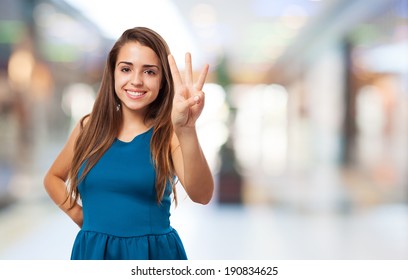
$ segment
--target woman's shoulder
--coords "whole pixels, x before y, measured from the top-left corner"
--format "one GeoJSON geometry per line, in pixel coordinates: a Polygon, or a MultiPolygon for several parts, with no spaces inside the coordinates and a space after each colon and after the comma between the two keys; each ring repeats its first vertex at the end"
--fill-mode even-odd
{"type": "Polygon", "coordinates": [[[90,114],[88,114],[84,116],[80,119],[79,124],[80,128],[83,129],[83,128],[88,122],[90,118],[90,114]]]}
{"type": "Polygon", "coordinates": [[[70,136],[68,140],[68,142],[75,142],[78,137],[84,130],[84,128],[88,122],[89,121],[90,115],[89,114],[84,116],[76,123],[76,124],[72,131],[71,130],[70,136]]]}

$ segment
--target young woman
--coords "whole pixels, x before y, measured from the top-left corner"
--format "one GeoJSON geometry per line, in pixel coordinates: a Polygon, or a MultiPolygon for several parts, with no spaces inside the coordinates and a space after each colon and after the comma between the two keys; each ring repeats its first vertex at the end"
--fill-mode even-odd
{"type": "Polygon", "coordinates": [[[214,186],[212,175],[198,140],[195,124],[203,109],[205,96],[202,90],[208,71],[208,64],[204,67],[196,83],[193,82],[191,55],[187,53],[185,59],[185,74],[183,79],[166,43],[160,35],[148,28],[138,27],[125,31],[114,45],[108,56],[100,89],[91,113],[83,117],[71,134],[66,144],[44,177],[44,185],[52,200],[81,228],[74,242],[71,259],[187,259],[183,245],[175,229],[171,227],[169,220],[171,197],[176,201],[175,183],[179,182],[194,202],[206,204],[211,200],[214,186]]]}

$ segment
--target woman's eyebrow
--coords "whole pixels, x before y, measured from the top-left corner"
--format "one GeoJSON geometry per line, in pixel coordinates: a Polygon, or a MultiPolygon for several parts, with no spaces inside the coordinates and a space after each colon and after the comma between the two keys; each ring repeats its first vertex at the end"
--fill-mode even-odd
{"type": "Polygon", "coordinates": [[[116,64],[118,65],[122,63],[128,65],[133,65],[133,63],[125,61],[121,61],[116,64]]]}
{"type": "MultiPolygon", "coordinates": [[[[152,64],[146,64],[141,67],[146,68],[150,68],[154,67],[158,69],[160,69],[160,67],[156,65],[152,64]]],[[[121,61],[116,64],[118,65],[122,64],[121,63],[132,66],[134,64],[131,62],[125,61],[121,61]]]]}
{"type": "Polygon", "coordinates": [[[159,66],[151,64],[146,64],[142,66],[144,67],[142,68],[150,68],[154,67],[158,69],[160,69],[159,66]]]}

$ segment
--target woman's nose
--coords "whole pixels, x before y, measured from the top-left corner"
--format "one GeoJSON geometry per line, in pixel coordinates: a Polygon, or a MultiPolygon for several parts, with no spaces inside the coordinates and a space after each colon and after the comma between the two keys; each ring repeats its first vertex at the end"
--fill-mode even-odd
{"type": "Polygon", "coordinates": [[[131,85],[135,86],[139,86],[143,85],[143,81],[142,76],[141,74],[135,73],[132,78],[131,81],[131,85]]]}

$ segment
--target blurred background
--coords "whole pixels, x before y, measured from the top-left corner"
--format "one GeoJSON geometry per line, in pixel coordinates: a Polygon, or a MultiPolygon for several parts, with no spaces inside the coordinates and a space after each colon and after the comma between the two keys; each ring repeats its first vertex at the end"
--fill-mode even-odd
{"type": "Polygon", "coordinates": [[[124,30],[136,26],[146,26],[156,30],[165,38],[182,69],[184,52],[192,52],[194,68],[199,71],[204,63],[210,63],[210,74],[205,86],[206,106],[197,126],[204,151],[212,168],[216,184],[214,200],[206,206],[192,204],[180,187],[180,205],[172,210],[172,222],[183,240],[190,259],[408,259],[408,0],[157,0],[151,1],[1,0],[0,9],[0,259],[69,259],[71,247],[78,229],[47,196],[42,183],[43,176],[63,146],[73,125],[91,109],[98,89],[107,53],[124,30]]]}

